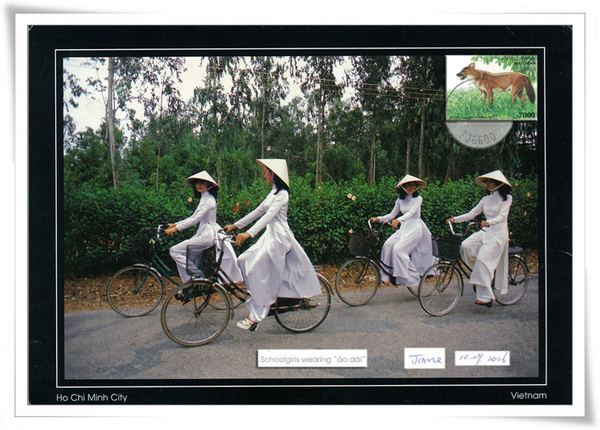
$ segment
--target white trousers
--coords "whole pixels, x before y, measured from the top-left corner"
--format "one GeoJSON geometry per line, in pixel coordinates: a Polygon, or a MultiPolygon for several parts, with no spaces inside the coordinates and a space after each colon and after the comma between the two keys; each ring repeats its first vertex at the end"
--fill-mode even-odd
{"type": "MultiPolygon", "coordinates": [[[[411,258],[411,254],[415,249],[419,242],[421,237],[421,228],[410,230],[402,226],[400,230],[388,238],[382,247],[381,256],[381,260],[388,266],[392,268],[392,274],[396,279],[397,284],[412,287],[418,286],[420,281],[420,274],[417,269],[411,258]]],[[[382,271],[381,278],[384,283],[390,280],[388,275],[382,271]]]]}
{"type": "Polygon", "coordinates": [[[211,234],[206,235],[199,235],[183,241],[170,248],[170,254],[177,266],[178,271],[183,283],[188,281],[192,278],[187,274],[186,267],[186,258],[187,246],[191,245],[200,246],[208,248],[212,246],[214,242],[211,234]]]}
{"type": "Polygon", "coordinates": [[[496,268],[502,255],[503,247],[501,243],[490,234],[483,230],[475,233],[462,242],[460,251],[463,261],[473,270],[470,279],[470,283],[475,287],[477,300],[484,302],[494,301],[495,297],[491,285],[496,268]]]}
{"type": "Polygon", "coordinates": [[[263,306],[254,303],[251,298],[244,303],[250,311],[249,315],[249,319],[250,319],[254,322],[260,322],[264,320],[268,316],[270,309],[270,305],[263,306]]]}

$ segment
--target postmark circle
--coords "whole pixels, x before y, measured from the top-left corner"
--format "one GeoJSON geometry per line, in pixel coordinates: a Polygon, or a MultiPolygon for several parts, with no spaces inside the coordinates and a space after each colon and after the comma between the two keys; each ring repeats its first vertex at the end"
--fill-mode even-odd
{"type": "Polygon", "coordinates": [[[482,149],[490,147],[502,141],[512,127],[512,121],[447,121],[446,124],[450,132],[456,141],[470,148],[482,149]]]}

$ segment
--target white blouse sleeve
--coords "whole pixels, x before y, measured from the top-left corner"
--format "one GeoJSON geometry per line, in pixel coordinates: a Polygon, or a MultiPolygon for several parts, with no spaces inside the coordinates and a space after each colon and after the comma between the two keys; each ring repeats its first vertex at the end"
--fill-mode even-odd
{"type": "Polygon", "coordinates": [[[261,202],[259,206],[244,217],[234,223],[237,228],[242,229],[264,214],[266,211],[265,207],[265,203],[266,199],[261,202]]]}
{"type": "Polygon", "coordinates": [[[266,209],[266,211],[262,217],[247,232],[254,238],[261,230],[265,228],[268,223],[273,220],[283,207],[288,203],[289,196],[286,190],[282,190],[276,194],[275,198],[270,205],[266,209]]]}
{"type": "Polygon", "coordinates": [[[458,216],[454,217],[455,222],[459,223],[463,222],[468,221],[475,218],[477,216],[482,213],[483,209],[483,197],[476,206],[469,212],[465,214],[458,216]]]}
{"type": "Polygon", "coordinates": [[[178,231],[184,230],[194,225],[199,223],[209,212],[216,209],[216,203],[214,199],[204,198],[200,202],[197,208],[193,214],[189,217],[175,224],[178,231]]]}
{"type": "Polygon", "coordinates": [[[399,218],[398,218],[401,223],[417,216],[420,214],[420,209],[422,202],[422,198],[423,197],[419,196],[415,198],[414,198],[411,204],[410,209],[399,218]]]}
{"type": "Polygon", "coordinates": [[[393,210],[388,214],[384,216],[378,217],[380,223],[388,222],[396,217],[400,211],[400,201],[401,200],[397,199],[394,206],[393,210]]]}
{"type": "Polygon", "coordinates": [[[500,210],[497,216],[491,219],[487,220],[491,226],[507,222],[510,209],[512,202],[512,195],[508,194],[506,200],[502,202],[500,210]]]}

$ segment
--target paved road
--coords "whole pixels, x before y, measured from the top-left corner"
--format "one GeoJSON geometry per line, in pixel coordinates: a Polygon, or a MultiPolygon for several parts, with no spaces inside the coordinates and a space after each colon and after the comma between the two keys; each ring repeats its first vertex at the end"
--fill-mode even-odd
{"type": "Polygon", "coordinates": [[[403,288],[381,288],[370,303],[361,307],[348,307],[335,297],[329,317],[313,332],[298,334],[287,332],[271,317],[261,324],[257,332],[251,333],[238,329],[234,323],[248,315],[244,306],[236,309],[235,316],[221,336],[209,344],[194,348],[182,347],[167,338],[160,324],[160,308],[145,317],[125,319],[111,310],[74,312],[65,314],[65,378],[70,379],[178,379],[333,378],[400,378],[445,377],[537,377],[539,366],[539,293],[537,276],[532,277],[526,296],[516,306],[504,307],[496,304],[490,309],[474,306],[474,294],[469,284],[465,284],[465,295],[452,313],[443,317],[431,317],[422,310],[416,297],[403,288]],[[364,368],[258,368],[258,349],[354,349],[367,350],[368,367],[364,368]],[[446,369],[406,369],[404,365],[404,348],[446,348],[446,369]],[[458,350],[510,351],[510,366],[455,366],[453,353],[458,350]]]}

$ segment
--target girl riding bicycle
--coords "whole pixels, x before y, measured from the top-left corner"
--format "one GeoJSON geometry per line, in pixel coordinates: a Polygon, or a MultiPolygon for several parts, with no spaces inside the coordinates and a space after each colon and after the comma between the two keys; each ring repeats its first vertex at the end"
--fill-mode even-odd
{"type": "MultiPolygon", "coordinates": [[[[178,271],[183,283],[189,281],[190,277],[186,269],[186,255],[187,247],[192,245],[204,248],[221,245],[217,239],[220,226],[216,221],[216,212],[217,206],[216,201],[219,187],[216,182],[205,170],[185,179],[184,184],[194,189],[194,196],[200,198],[199,206],[190,217],[173,224],[169,224],[164,233],[170,235],[198,224],[198,228],[194,236],[175,245],[170,250],[170,255],[176,263],[178,271]]],[[[236,283],[242,280],[241,273],[237,264],[237,258],[232,246],[229,242],[223,242],[225,247],[222,268],[236,283]]]]}
{"type": "Polygon", "coordinates": [[[371,218],[372,222],[391,222],[392,227],[400,227],[396,233],[389,237],[382,247],[381,259],[384,264],[392,268],[393,277],[391,279],[385,271],[381,271],[381,279],[385,282],[389,281],[395,285],[405,285],[411,287],[417,287],[420,281],[420,277],[435,261],[432,251],[431,233],[420,217],[421,213],[422,197],[418,195],[418,191],[426,187],[426,182],[414,176],[406,175],[398,184],[395,189],[399,196],[391,213],[384,216],[371,218]],[[400,217],[396,218],[401,213],[400,217]]]}
{"type": "Polygon", "coordinates": [[[463,222],[471,220],[483,212],[486,220],[481,222],[482,229],[463,241],[460,249],[461,257],[466,264],[473,269],[469,282],[476,288],[476,305],[491,307],[495,297],[491,287],[493,278],[495,289],[505,295],[508,285],[508,255],[509,233],[507,221],[512,201],[511,191],[512,187],[503,174],[498,170],[480,176],[475,179],[476,184],[486,189],[489,194],[482,198],[478,204],[468,213],[449,219],[445,222],[463,222]]]}
{"type": "Polygon", "coordinates": [[[273,188],[271,192],[255,210],[233,224],[225,227],[227,234],[236,228],[244,228],[260,217],[260,218],[247,232],[238,234],[235,243],[239,245],[249,238],[256,236],[261,230],[267,229],[259,240],[237,259],[251,298],[245,303],[250,311],[249,317],[236,325],[244,330],[255,329],[257,324],[268,316],[271,304],[275,303],[278,297],[295,298],[303,298],[321,294],[320,285],[314,268],[305,252],[295,238],[287,222],[289,191],[289,180],[286,160],[280,159],[260,159],[256,161],[263,167],[263,177],[273,188]]]}

